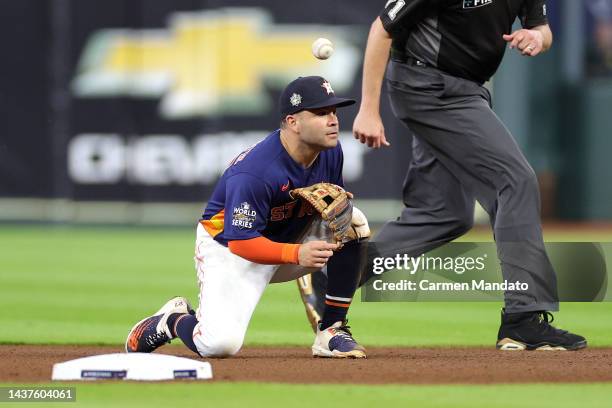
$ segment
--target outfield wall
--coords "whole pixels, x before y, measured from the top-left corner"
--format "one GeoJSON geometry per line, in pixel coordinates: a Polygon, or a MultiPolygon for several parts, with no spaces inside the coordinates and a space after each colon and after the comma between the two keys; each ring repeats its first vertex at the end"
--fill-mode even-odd
{"type": "MultiPolygon", "coordinates": [[[[279,126],[275,103],[285,83],[300,75],[320,74],[328,78],[339,95],[360,97],[362,55],[370,23],[381,7],[378,2],[341,0],[285,3],[277,0],[248,1],[162,0],[110,0],[96,5],[76,0],[24,0],[5,4],[0,19],[0,33],[6,58],[2,65],[0,104],[3,125],[0,134],[0,220],[37,220],[59,222],[142,220],[157,219],[158,208],[170,224],[193,218],[210,194],[215,182],[233,157],[279,126]],[[337,52],[329,61],[319,62],[310,55],[309,44],[320,35],[333,39],[337,52]]],[[[496,110],[517,138],[538,173],[551,176],[543,194],[547,215],[571,219],[612,219],[610,183],[602,183],[612,171],[612,163],[604,157],[612,148],[608,108],[612,103],[612,86],[608,77],[600,78],[596,84],[565,93],[563,67],[568,41],[559,40],[560,51],[552,52],[537,63],[510,54],[493,83],[496,110]]],[[[392,148],[373,151],[354,141],[350,131],[357,106],[340,110],[346,184],[377,221],[394,218],[401,207],[401,186],[410,160],[411,135],[393,116],[386,98],[382,101],[382,115],[392,148]]],[[[561,26],[563,1],[550,7],[552,28],[561,26]]]]}

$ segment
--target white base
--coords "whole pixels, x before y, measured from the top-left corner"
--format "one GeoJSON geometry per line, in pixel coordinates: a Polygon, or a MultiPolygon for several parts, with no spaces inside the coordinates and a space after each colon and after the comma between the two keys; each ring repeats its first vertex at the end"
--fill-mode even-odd
{"type": "Polygon", "coordinates": [[[137,353],[117,353],[85,357],[53,365],[52,379],[61,381],[72,380],[120,379],[131,380],[151,381],[185,379],[196,379],[203,380],[212,378],[212,369],[210,363],[179,357],[161,354],[137,353]]]}

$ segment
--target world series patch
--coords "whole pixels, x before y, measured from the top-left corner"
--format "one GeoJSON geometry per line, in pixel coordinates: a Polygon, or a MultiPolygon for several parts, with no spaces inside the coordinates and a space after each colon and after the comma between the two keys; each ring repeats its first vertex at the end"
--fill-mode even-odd
{"type": "Polygon", "coordinates": [[[254,223],[256,219],[256,211],[252,209],[249,203],[244,202],[239,205],[241,206],[233,208],[233,214],[232,225],[237,227],[241,229],[248,229],[252,228],[254,223]]]}
{"type": "Polygon", "coordinates": [[[475,8],[484,6],[489,5],[493,3],[493,0],[463,0],[463,8],[466,9],[475,8]]]}

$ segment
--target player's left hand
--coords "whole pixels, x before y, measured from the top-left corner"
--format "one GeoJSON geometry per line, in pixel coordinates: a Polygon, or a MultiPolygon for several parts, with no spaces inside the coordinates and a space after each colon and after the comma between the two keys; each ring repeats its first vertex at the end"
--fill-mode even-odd
{"type": "Polygon", "coordinates": [[[508,42],[511,49],[516,48],[525,56],[529,56],[533,57],[542,52],[544,39],[542,34],[539,30],[520,29],[509,35],[503,35],[503,39],[508,42]]]}

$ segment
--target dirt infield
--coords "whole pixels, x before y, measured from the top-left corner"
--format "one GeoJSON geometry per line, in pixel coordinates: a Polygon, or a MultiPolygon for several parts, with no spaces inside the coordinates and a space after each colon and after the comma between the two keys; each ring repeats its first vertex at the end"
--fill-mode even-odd
{"type": "MultiPolygon", "coordinates": [[[[297,383],[424,384],[460,383],[467,384],[555,382],[612,382],[612,349],[595,348],[572,352],[537,351],[531,352],[502,352],[489,348],[369,348],[368,360],[336,360],[311,358],[308,348],[288,347],[276,348],[250,347],[243,350],[234,358],[210,360],[213,368],[214,381],[247,381],[297,383]]],[[[33,382],[50,381],[52,364],[90,355],[123,352],[120,347],[0,345],[0,382],[33,382]]],[[[184,347],[166,347],[161,350],[165,353],[191,358],[198,358],[184,347]]]]}

